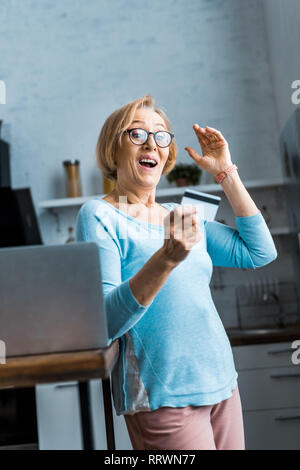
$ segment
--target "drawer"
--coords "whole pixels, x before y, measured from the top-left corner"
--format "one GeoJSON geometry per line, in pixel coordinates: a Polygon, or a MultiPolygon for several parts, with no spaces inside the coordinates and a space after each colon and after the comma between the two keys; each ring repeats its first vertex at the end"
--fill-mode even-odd
{"type": "Polygon", "coordinates": [[[300,450],[300,408],[289,408],[277,410],[261,411],[252,412],[248,411],[243,413],[246,450],[300,450]]]}
{"type": "Polygon", "coordinates": [[[292,354],[296,351],[292,347],[292,340],[291,342],[281,343],[264,344],[244,346],[237,346],[232,348],[235,364],[237,371],[247,369],[251,369],[271,367],[292,366],[292,354]]]}
{"type": "Polygon", "coordinates": [[[300,366],[294,366],[290,367],[286,367],[263,369],[240,371],[238,374],[238,384],[243,410],[247,411],[252,410],[265,410],[275,408],[279,408],[300,407],[300,366]]]}

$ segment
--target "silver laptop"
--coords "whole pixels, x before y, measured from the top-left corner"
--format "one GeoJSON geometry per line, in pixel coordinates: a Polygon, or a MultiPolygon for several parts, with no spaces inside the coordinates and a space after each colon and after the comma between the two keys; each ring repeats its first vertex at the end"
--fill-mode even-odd
{"type": "Polygon", "coordinates": [[[109,343],[101,280],[101,271],[98,245],[93,242],[80,242],[65,245],[33,246],[6,248],[0,249],[0,340],[5,341],[6,357],[47,353],[86,350],[107,347],[109,343]]]}

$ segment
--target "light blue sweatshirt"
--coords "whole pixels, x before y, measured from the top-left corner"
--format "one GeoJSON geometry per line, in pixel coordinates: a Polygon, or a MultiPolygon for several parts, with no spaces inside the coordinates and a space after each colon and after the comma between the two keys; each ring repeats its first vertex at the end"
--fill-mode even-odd
{"type": "MultiPolygon", "coordinates": [[[[266,265],[277,257],[275,245],[261,212],[249,217],[236,217],[237,230],[217,222],[204,221],[202,240],[193,247],[186,259],[173,269],[167,280],[150,304],[143,306],[135,299],[128,282],[164,243],[164,227],[141,221],[116,208],[99,196],[88,201],[80,208],[76,222],[76,241],[95,241],[99,247],[102,283],[110,340],[120,339],[120,356],[111,376],[115,409],[118,415],[153,410],[163,406],[176,407],[211,405],[229,398],[237,384],[237,377],[230,342],[214,304],[209,287],[213,266],[255,269],[266,265]]],[[[164,208],[173,210],[178,203],[163,203],[164,208]]]]}

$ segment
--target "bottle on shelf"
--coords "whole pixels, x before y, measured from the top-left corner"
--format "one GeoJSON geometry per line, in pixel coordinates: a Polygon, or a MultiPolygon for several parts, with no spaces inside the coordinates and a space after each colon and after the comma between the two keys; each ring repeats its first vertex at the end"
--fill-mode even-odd
{"type": "Polygon", "coordinates": [[[67,197],[81,197],[82,195],[80,177],[79,169],[80,165],[80,161],[78,160],[65,160],[63,163],[65,170],[66,174],[67,192],[67,197]]]}
{"type": "Polygon", "coordinates": [[[106,194],[110,193],[115,187],[115,182],[111,180],[108,179],[102,175],[103,185],[103,192],[106,194]]]}
{"type": "Polygon", "coordinates": [[[75,239],[73,235],[73,231],[74,231],[73,227],[69,226],[71,227],[68,227],[69,236],[68,237],[65,243],[71,243],[75,242],[75,239]]]}

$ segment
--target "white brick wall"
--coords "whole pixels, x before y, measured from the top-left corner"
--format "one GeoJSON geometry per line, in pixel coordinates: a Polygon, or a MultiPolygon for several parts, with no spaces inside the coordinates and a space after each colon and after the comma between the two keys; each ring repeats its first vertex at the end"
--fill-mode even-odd
{"type": "MultiPolygon", "coordinates": [[[[32,0],[13,1],[1,0],[0,12],[0,48],[1,60],[0,79],[5,80],[7,87],[7,104],[0,109],[5,121],[4,134],[12,143],[12,179],[15,187],[30,185],[36,201],[65,195],[65,188],[62,161],[67,158],[80,158],[84,195],[90,195],[101,190],[101,176],[94,163],[94,149],[99,130],[108,114],[128,101],[150,91],[166,109],[173,124],[179,148],[179,161],[192,161],[183,149],[187,144],[199,148],[191,126],[194,122],[219,128],[229,140],[234,161],[238,163],[243,178],[280,176],[281,172],[277,150],[276,122],[261,0],[188,0],[144,1],[106,0],[96,1],[63,0],[59,2],[32,0]]],[[[168,185],[163,177],[161,186],[168,185]]]]}
{"type": "MultiPolygon", "coordinates": [[[[221,130],[229,142],[233,161],[238,164],[241,179],[270,178],[282,175],[278,149],[278,129],[262,0],[164,0],[131,0],[98,0],[61,0],[57,2],[45,0],[0,0],[0,79],[6,82],[6,104],[0,107],[0,117],[4,119],[3,136],[11,142],[12,158],[11,164],[13,187],[31,186],[34,202],[66,195],[62,160],[70,158],[80,158],[83,195],[91,195],[102,191],[101,173],[95,168],[94,153],[97,136],[104,121],[111,112],[128,101],[150,92],[166,110],[172,122],[179,150],[178,160],[187,163],[191,161],[184,149],[187,144],[198,150],[199,146],[192,129],[192,124],[210,125],[221,130]]],[[[67,227],[74,224],[77,208],[59,210],[61,232],[57,232],[56,218],[47,212],[38,212],[44,241],[51,244],[64,242],[68,236],[67,227]]],[[[277,202],[269,203],[279,218],[284,216],[277,202]]],[[[224,279],[229,286],[234,281],[232,272],[227,270],[224,279]]],[[[289,269],[291,257],[281,261],[289,269]]],[[[260,195],[257,204],[263,205],[265,195],[260,195]]],[[[159,187],[168,186],[163,177],[159,187]]],[[[230,223],[230,208],[225,222],[230,223]]],[[[229,288],[228,306],[232,298],[229,288]]],[[[208,174],[204,181],[211,182],[208,174]]],[[[235,319],[229,316],[229,324],[235,319]]]]}

